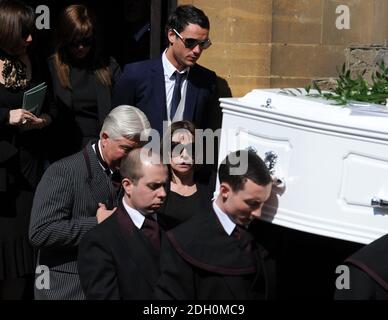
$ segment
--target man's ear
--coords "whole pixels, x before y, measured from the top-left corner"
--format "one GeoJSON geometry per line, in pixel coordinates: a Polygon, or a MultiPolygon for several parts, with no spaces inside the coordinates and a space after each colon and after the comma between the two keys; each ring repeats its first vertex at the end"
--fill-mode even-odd
{"type": "Polygon", "coordinates": [[[126,195],[130,196],[132,190],[133,184],[133,182],[128,178],[123,178],[122,183],[122,185],[126,195]]]}
{"type": "Polygon", "coordinates": [[[172,45],[177,39],[177,37],[175,33],[172,29],[169,29],[167,33],[169,43],[172,45]]]}
{"type": "Polygon", "coordinates": [[[223,200],[225,200],[229,197],[231,192],[232,192],[231,188],[229,184],[225,182],[222,182],[220,186],[220,194],[223,200]]]}
{"type": "Polygon", "coordinates": [[[101,140],[100,138],[102,146],[105,146],[109,138],[109,135],[104,131],[101,135],[101,140]]]}

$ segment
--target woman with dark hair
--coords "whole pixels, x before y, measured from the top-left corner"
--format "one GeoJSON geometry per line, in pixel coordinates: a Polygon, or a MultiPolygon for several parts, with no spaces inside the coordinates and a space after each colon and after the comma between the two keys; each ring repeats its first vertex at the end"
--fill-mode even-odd
{"type": "Polygon", "coordinates": [[[111,103],[111,95],[114,84],[120,75],[120,68],[114,59],[103,54],[96,29],[96,21],[94,16],[85,5],[72,5],[65,8],[59,18],[57,30],[57,41],[55,53],[49,60],[49,67],[52,78],[54,99],[58,113],[54,119],[53,150],[51,160],[55,160],[77,152],[92,139],[98,139],[103,121],[112,108],[111,103]]]}
{"type": "Polygon", "coordinates": [[[195,151],[199,152],[195,147],[195,127],[193,123],[184,120],[172,123],[163,139],[162,145],[164,150],[164,154],[168,158],[163,160],[168,162],[170,180],[169,184],[166,188],[167,194],[164,204],[160,211],[160,216],[166,229],[172,228],[189,219],[194,215],[206,212],[206,208],[210,205],[215,186],[215,173],[210,170],[205,166],[201,166],[195,163],[195,151]]]}
{"type": "MultiPolygon", "coordinates": [[[[40,130],[51,122],[51,118],[46,112],[38,116],[22,108],[24,92],[40,83],[42,79],[39,79],[40,70],[27,51],[32,41],[32,36],[35,25],[35,15],[31,8],[18,1],[2,0],[0,4],[0,24],[1,28],[0,37],[0,202],[1,206],[0,213],[0,299],[19,299],[23,296],[27,281],[34,273],[34,255],[28,240],[28,229],[34,191],[41,176],[43,165],[42,153],[44,154],[42,139],[44,133],[40,130]]],[[[47,104],[42,111],[47,112],[47,104]]]]}

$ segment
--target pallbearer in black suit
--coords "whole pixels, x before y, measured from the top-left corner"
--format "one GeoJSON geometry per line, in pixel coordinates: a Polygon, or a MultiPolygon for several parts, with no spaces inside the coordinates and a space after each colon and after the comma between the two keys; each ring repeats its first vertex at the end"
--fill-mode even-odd
{"type": "Polygon", "coordinates": [[[384,235],[384,236],[363,247],[349,257],[343,263],[349,268],[348,271],[338,276],[336,282],[338,282],[342,276],[343,281],[341,281],[342,287],[337,287],[334,296],[336,300],[388,300],[388,257],[387,253],[388,249],[388,235],[384,235]]]}
{"type": "Polygon", "coordinates": [[[150,126],[145,115],[139,109],[129,106],[121,106],[112,110],[105,119],[100,135],[100,140],[95,143],[90,143],[80,152],[56,162],[48,168],[38,186],[33,203],[29,233],[31,243],[39,249],[38,264],[47,266],[50,271],[50,287],[35,288],[35,299],[84,299],[77,270],[77,254],[78,246],[82,238],[86,233],[112,214],[117,202],[117,192],[113,178],[119,168],[121,159],[132,149],[139,146],[141,133],[150,126]]]}
{"type": "Polygon", "coordinates": [[[167,168],[161,161],[160,154],[150,153],[145,149],[137,149],[130,152],[126,158],[122,160],[120,171],[123,178],[122,183],[125,193],[116,212],[102,223],[87,234],[81,242],[79,250],[78,267],[82,287],[87,299],[154,299],[154,288],[159,276],[159,266],[160,232],[155,212],[162,204],[166,195],[165,186],[168,177],[167,168]]]}
{"type": "Polygon", "coordinates": [[[218,196],[210,208],[207,215],[198,215],[167,233],[166,241],[163,241],[161,255],[161,276],[156,289],[157,297],[163,299],[262,299],[269,298],[272,292],[273,282],[270,276],[270,260],[264,248],[256,242],[253,235],[249,232],[248,227],[252,220],[260,216],[263,205],[270,195],[272,186],[272,179],[265,164],[255,153],[246,151],[238,151],[232,153],[224,160],[219,169],[220,190],[218,196]]]}

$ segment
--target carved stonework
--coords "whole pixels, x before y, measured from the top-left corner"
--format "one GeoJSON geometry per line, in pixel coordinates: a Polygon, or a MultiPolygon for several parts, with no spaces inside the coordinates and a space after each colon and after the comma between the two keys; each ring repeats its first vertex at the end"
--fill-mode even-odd
{"type": "Polygon", "coordinates": [[[351,70],[351,75],[354,77],[366,70],[365,74],[363,76],[370,84],[372,75],[376,70],[376,64],[384,61],[385,65],[388,65],[388,47],[380,45],[360,45],[358,46],[350,46],[345,50],[346,64],[346,68],[351,70]]]}

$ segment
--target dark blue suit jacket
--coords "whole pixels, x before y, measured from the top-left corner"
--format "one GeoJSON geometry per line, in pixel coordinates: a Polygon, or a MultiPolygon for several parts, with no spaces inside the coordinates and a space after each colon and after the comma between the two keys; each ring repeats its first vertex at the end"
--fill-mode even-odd
{"type": "MultiPolygon", "coordinates": [[[[152,127],[162,134],[163,128],[163,121],[167,119],[166,97],[163,66],[161,57],[155,59],[138,62],[126,65],[120,79],[116,85],[114,90],[113,101],[113,107],[124,104],[136,106],[145,113],[152,127]]],[[[192,122],[199,128],[210,128],[214,129],[220,127],[221,112],[219,107],[216,87],[217,77],[214,72],[199,65],[195,65],[190,70],[188,77],[188,81],[185,106],[183,118],[192,122]]]]}

